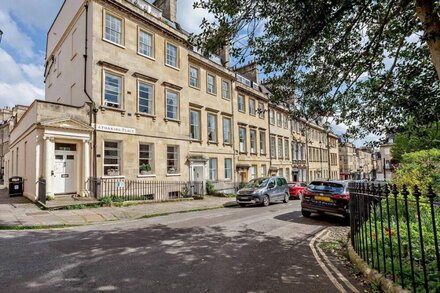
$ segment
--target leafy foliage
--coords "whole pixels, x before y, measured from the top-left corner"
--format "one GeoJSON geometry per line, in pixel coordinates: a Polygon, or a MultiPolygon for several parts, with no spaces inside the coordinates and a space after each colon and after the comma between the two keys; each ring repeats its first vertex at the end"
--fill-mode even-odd
{"type": "Polygon", "coordinates": [[[426,192],[429,184],[433,185],[434,190],[438,193],[440,193],[440,149],[433,149],[405,154],[402,156],[402,160],[396,172],[396,184],[400,186],[406,185],[408,186],[417,185],[421,188],[422,192],[426,192]]]}
{"type": "Polygon", "coordinates": [[[440,149],[440,124],[438,121],[437,123],[433,123],[431,127],[422,127],[414,128],[411,124],[402,132],[395,137],[391,151],[394,160],[401,161],[403,154],[412,152],[434,148],[440,149]]]}
{"type": "Polygon", "coordinates": [[[411,119],[416,126],[427,125],[433,121],[440,121],[440,61],[440,37],[439,0],[430,1],[390,0],[385,1],[365,0],[319,0],[313,1],[284,0],[199,0],[194,6],[207,9],[216,17],[214,22],[202,21],[203,32],[191,38],[194,45],[212,54],[227,44],[232,46],[231,53],[241,62],[254,55],[267,77],[266,83],[270,85],[273,102],[291,104],[290,97],[295,96],[295,110],[292,115],[316,119],[320,117],[331,117],[335,122],[350,125],[349,134],[353,137],[361,137],[368,133],[381,134],[394,132],[411,119]],[[431,16],[427,22],[425,15],[431,16]]]}

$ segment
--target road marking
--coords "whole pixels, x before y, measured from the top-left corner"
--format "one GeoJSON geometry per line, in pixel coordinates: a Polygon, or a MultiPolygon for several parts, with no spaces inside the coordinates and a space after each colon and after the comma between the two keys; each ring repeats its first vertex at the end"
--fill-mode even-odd
{"type": "MultiPolygon", "coordinates": [[[[351,291],[352,292],[359,293],[359,291],[350,283],[348,279],[346,279],[343,275],[331,262],[321,248],[317,245],[316,247],[317,249],[320,253],[324,260],[330,268],[337,276],[351,291]]],[[[329,237],[330,231],[327,230],[327,233],[320,239],[322,240],[324,240],[329,237]]]]}
{"type": "Polygon", "coordinates": [[[320,236],[326,232],[326,229],[323,229],[322,231],[315,235],[309,244],[309,245],[316,260],[327,276],[334,285],[341,293],[345,293],[347,292],[344,288],[333,275],[331,272],[320,258],[318,253],[314,246],[314,245],[316,241],[320,236]]]}

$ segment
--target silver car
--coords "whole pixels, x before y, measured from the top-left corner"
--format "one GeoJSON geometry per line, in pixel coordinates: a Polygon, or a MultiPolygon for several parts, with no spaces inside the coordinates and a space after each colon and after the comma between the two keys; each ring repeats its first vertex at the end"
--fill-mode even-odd
{"type": "Polygon", "coordinates": [[[289,202],[289,197],[288,184],[285,178],[280,176],[275,176],[271,177],[265,177],[254,179],[247,183],[244,188],[239,190],[236,199],[237,203],[241,206],[244,206],[248,204],[260,204],[264,206],[269,206],[270,203],[275,202],[279,202],[283,201],[285,203],[289,202]]]}

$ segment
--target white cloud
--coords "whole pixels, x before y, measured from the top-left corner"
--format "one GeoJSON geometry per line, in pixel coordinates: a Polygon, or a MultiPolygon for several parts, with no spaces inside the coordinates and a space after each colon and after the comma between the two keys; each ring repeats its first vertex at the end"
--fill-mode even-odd
{"type": "Polygon", "coordinates": [[[35,99],[44,99],[44,86],[42,79],[43,69],[41,65],[36,65],[31,63],[25,64],[19,64],[4,50],[0,49],[0,68],[3,68],[5,73],[0,75],[0,106],[12,106],[16,104],[28,105],[35,99]]]}
{"type": "Polygon", "coordinates": [[[10,15],[0,10],[0,26],[4,33],[2,39],[2,44],[16,51],[19,56],[26,58],[32,58],[34,55],[33,51],[34,43],[30,37],[25,34],[13,20],[10,15]]]}
{"type": "Polygon", "coordinates": [[[209,21],[214,21],[214,16],[204,9],[193,9],[193,5],[196,0],[177,0],[177,22],[187,31],[191,33],[201,33],[200,25],[202,22],[203,18],[205,18],[209,21]]]}

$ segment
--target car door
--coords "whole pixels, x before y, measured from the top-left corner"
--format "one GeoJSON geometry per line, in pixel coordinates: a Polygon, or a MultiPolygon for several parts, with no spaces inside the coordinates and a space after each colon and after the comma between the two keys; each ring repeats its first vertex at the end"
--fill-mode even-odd
{"type": "Polygon", "coordinates": [[[277,185],[276,189],[277,197],[278,200],[283,200],[284,198],[284,180],[280,177],[278,177],[276,181],[277,181],[277,185]]]}
{"type": "Polygon", "coordinates": [[[274,177],[269,180],[268,186],[267,193],[269,196],[270,200],[276,200],[277,198],[277,183],[274,177]],[[270,186],[273,185],[273,186],[271,189],[270,186]]]}

